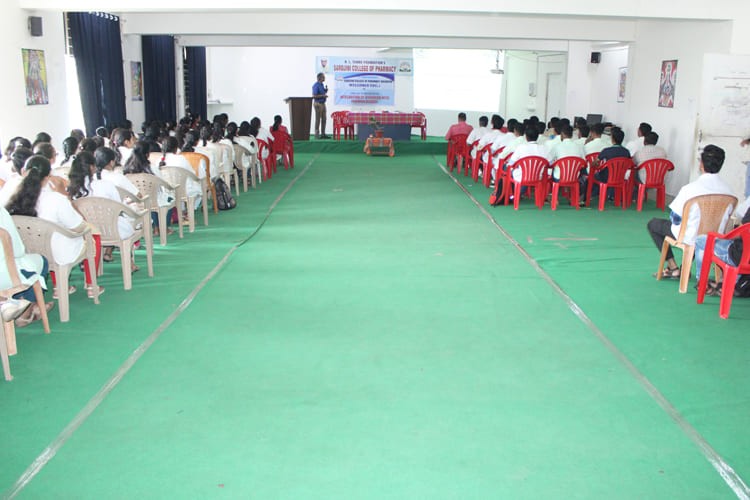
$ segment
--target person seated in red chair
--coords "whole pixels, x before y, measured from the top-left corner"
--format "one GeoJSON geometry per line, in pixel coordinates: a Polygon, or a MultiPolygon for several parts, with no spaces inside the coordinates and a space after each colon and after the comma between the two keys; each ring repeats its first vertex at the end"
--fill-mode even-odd
{"type": "MultiPolygon", "coordinates": [[[[713,255],[723,262],[735,267],[740,263],[743,252],[743,238],[729,239],[716,238],[714,242],[714,246],[713,255]]],[[[708,235],[699,235],[695,241],[695,265],[696,279],[699,281],[708,235]]],[[[734,215],[744,214],[741,220],[742,224],[750,223],[750,197],[740,204],[734,215]]],[[[706,294],[712,296],[721,296],[722,282],[715,282],[709,279],[706,294]]]]}
{"type": "Polygon", "coordinates": [[[472,132],[473,128],[470,124],[466,123],[466,115],[463,111],[458,114],[458,122],[450,126],[445,136],[446,140],[450,141],[452,137],[459,135],[468,135],[472,132]]]}
{"type": "Polygon", "coordinates": [[[587,136],[587,140],[584,145],[584,151],[587,156],[594,153],[599,153],[608,146],[611,146],[611,142],[601,136],[604,134],[604,124],[598,123],[591,126],[587,136]]]}
{"type": "MultiPolygon", "coordinates": [[[[715,194],[724,194],[733,195],[733,191],[718,174],[721,169],[725,159],[725,151],[719,147],[711,144],[706,146],[701,154],[700,165],[701,175],[694,181],[682,187],[675,198],[669,206],[671,211],[669,219],[653,218],[647,223],[647,229],[658,249],[661,252],[665,237],[670,236],[674,239],[679,233],[682,222],[688,224],[684,237],[684,244],[693,245],[696,240],[696,232],[700,222],[700,212],[696,206],[692,209],[688,221],[682,221],[682,212],[687,201],[697,196],[715,194]]],[[[675,260],[670,246],[667,252],[666,267],[662,272],[662,278],[680,279],[680,269],[675,260]]]]}
{"type": "MultiPolygon", "coordinates": [[[[644,162],[653,159],[667,159],[667,153],[665,149],[657,145],[659,138],[658,133],[651,131],[644,136],[644,144],[633,156],[634,165],[639,166],[644,162]]],[[[645,171],[639,171],[638,182],[645,182],[645,171]]]]}
{"type": "MultiPolygon", "coordinates": [[[[489,130],[487,126],[489,122],[488,116],[481,116],[478,121],[479,125],[477,128],[473,128],[467,139],[467,144],[471,145],[475,142],[480,140],[489,130]]],[[[471,158],[475,158],[478,149],[475,147],[473,147],[470,152],[471,158]]]]}
{"type": "MultiPolygon", "coordinates": [[[[599,164],[600,164],[614,158],[630,158],[631,156],[629,150],[622,145],[624,138],[624,132],[618,127],[613,127],[611,130],[612,146],[605,148],[599,153],[598,160],[599,164]]],[[[607,182],[608,178],[608,169],[605,168],[595,173],[596,179],[601,182],[607,182]]]]}

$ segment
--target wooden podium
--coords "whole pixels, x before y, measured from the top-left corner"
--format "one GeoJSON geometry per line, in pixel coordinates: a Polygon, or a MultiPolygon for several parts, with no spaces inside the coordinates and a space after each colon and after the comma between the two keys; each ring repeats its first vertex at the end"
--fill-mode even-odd
{"type": "Polygon", "coordinates": [[[289,97],[284,100],[289,104],[289,112],[291,128],[291,135],[294,140],[302,140],[306,141],[310,139],[310,134],[313,97],[289,97]]]}

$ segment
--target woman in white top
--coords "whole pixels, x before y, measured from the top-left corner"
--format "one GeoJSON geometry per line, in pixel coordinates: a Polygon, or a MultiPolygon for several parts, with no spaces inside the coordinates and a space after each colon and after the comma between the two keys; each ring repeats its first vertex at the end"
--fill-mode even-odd
{"type": "MultiPolygon", "coordinates": [[[[95,156],[88,152],[80,152],[75,158],[71,167],[70,174],[70,183],[68,189],[69,198],[73,200],[88,196],[104,198],[122,203],[122,199],[115,184],[101,177],[96,165],[95,156]]],[[[134,232],[134,228],[130,220],[126,217],[121,215],[118,220],[118,231],[121,239],[125,239],[130,237],[134,232]]]]}
{"type": "MultiPolygon", "coordinates": [[[[209,126],[205,125],[199,130],[200,138],[194,147],[194,151],[202,153],[208,156],[210,160],[210,166],[209,166],[211,178],[214,179],[225,172],[227,158],[225,157],[226,153],[222,146],[212,140],[213,131],[209,126]]],[[[185,138],[186,146],[188,145],[192,133],[188,133],[185,138]]],[[[184,146],[182,150],[186,150],[184,146]]]]}
{"type": "MultiPolygon", "coordinates": [[[[179,154],[178,142],[175,137],[168,136],[162,140],[162,156],[158,167],[166,166],[183,168],[191,173],[195,174],[191,164],[185,157],[179,154]]],[[[189,178],[186,187],[187,196],[192,197],[196,197],[196,200],[200,200],[202,192],[201,184],[189,178]]],[[[200,180],[206,177],[206,170],[205,161],[201,160],[198,176],[200,180]]]]}
{"type": "Polygon", "coordinates": [[[116,154],[111,148],[105,147],[100,147],[95,150],[94,156],[97,170],[101,179],[108,181],[132,194],[136,198],[139,193],[138,189],[125,175],[120,172],[115,171],[115,162],[116,154]]]}
{"type": "Polygon", "coordinates": [[[111,147],[115,150],[116,156],[116,164],[119,165],[124,166],[127,161],[131,156],[136,140],[134,133],[130,129],[118,128],[113,131],[111,141],[111,147]]]}
{"type": "MultiPolygon", "coordinates": [[[[122,199],[114,183],[101,179],[96,165],[95,156],[88,152],[81,152],[75,157],[69,173],[70,181],[68,193],[71,200],[89,196],[109,199],[121,203],[122,199]]],[[[120,239],[126,239],[133,235],[134,231],[133,221],[121,213],[117,222],[120,239]]],[[[113,247],[109,246],[104,249],[103,261],[109,262],[113,260],[112,255],[113,247]]]]}
{"type": "Polygon", "coordinates": [[[22,174],[23,167],[25,163],[33,154],[31,149],[23,147],[17,147],[13,152],[10,159],[11,172],[7,177],[4,184],[0,190],[0,206],[6,206],[11,197],[15,194],[20,186],[23,179],[22,174]]]}
{"type": "Polygon", "coordinates": [[[262,156],[262,160],[266,160],[270,155],[272,149],[273,137],[271,133],[265,128],[261,126],[261,121],[258,117],[254,117],[250,122],[251,130],[251,134],[255,136],[257,140],[261,140],[266,143],[267,147],[263,152],[262,156]]]}
{"type": "MultiPolygon", "coordinates": [[[[13,215],[21,215],[36,216],[48,220],[73,231],[81,231],[87,226],[81,215],[74,209],[68,197],[50,188],[48,182],[50,175],[50,161],[41,155],[34,155],[28,159],[24,167],[24,178],[19,190],[11,199],[8,204],[8,211],[13,215]]],[[[58,233],[53,233],[51,241],[53,257],[57,264],[63,265],[72,263],[80,256],[85,244],[83,237],[68,237],[58,233]]],[[[85,260],[84,267],[86,278],[86,285],[90,286],[90,271],[85,260]]],[[[97,244],[97,263],[100,249],[97,244]]],[[[71,286],[71,293],[76,290],[71,286]]]]}
{"type": "MultiPolygon", "coordinates": [[[[144,173],[158,176],[152,169],[148,158],[150,147],[147,143],[140,141],[135,144],[132,154],[123,167],[123,172],[125,175],[129,174],[144,173]]],[[[168,206],[174,198],[174,191],[161,188],[158,194],[157,202],[161,206],[168,206]]],[[[158,234],[161,229],[158,224],[158,217],[156,213],[152,212],[152,218],[154,233],[158,234]]],[[[171,221],[173,210],[172,208],[167,215],[167,221],[171,221]]],[[[170,228],[166,228],[169,235],[173,232],[170,228]]]]}

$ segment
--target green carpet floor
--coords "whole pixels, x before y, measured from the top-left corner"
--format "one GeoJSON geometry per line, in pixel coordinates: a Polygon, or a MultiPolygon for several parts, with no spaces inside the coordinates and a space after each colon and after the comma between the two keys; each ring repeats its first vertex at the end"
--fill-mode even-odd
{"type": "Polygon", "coordinates": [[[319,143],[297,147],[297,167],[240,196],[237,209],[211,217],[211,225],[157,250],[154,279],[137,272],[132,291],[123,292],[117,266],[109,264],[102,283],[108,289],[97,307],[80,294],[72,298],[71,323],[52,322],[53,334],[45,336],[37,325],[18,331],[19,354],[11,359],[15,380],[0,385],[0,415],[6,430],[0,443],[0,489],[10,494],[21,475],[74,418],[136,348],[169,317],[231,249],[261,228],[235,251],[121,381],[17,496],[21,498],[729,498],[736,496],[681,425],[683,418],[741,477],[750,475],[747,362],[750,303],[736,299],[729,321],[719,320],[717,299],[696,306],[694,290],[680,296],[676,282],[652,280],[659,257],[644,228],[648,218],[661,215],[651,204],[641,213],[607,206],[607,210],[537,209],[528,201],[516,212],[510,207],[487,207],[488,189],[460,178],[466,188],[594,324],[583,322],[561,295],[438,165],[445,153],[398,144],[396,158],[363,156],[360,144],[319,143]],[[663,409],[643,386],[646,379],[675,407],[676,417],[663,409]],[[596,334],[597,329],[613,343],[609,348],[596,334]],[[305,172],[281,199],[289,182],[305,172]]]}

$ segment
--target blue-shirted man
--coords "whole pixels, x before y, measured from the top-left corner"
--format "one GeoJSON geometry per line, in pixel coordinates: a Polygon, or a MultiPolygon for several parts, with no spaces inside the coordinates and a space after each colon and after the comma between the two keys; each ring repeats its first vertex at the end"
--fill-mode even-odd
{"type": "Polygon", "coordinates": [[[313,101],[313,105],[315,113],[315,139],[329,139],[330,137],[325,134],[326,120],[326,104],[328,87],[323,83],[325,80],[325,73],[318,73],[316,83],[312,86],[313,101]]]}

